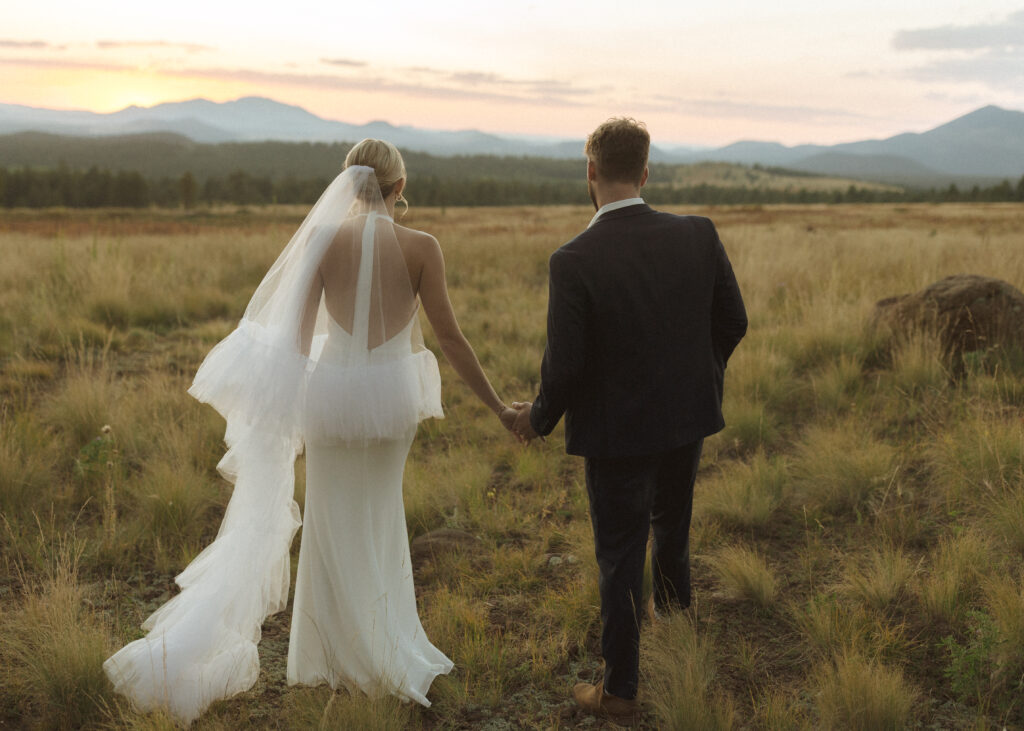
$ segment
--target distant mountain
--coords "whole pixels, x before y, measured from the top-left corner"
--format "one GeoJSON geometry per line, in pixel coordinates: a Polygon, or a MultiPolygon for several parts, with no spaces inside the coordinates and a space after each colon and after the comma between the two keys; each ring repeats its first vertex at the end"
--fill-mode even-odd
{"type": "MultiPolygon", "coordinates": [[[[22,132],[42,132],[66,136],[99,137],[158,132],[172,132],[202,143],[276,141],[304,142],[355,142],[367,137],[384,138],[404,149],[449,156],[458,155],[531,156],[565,159],[582,157],[583,141],[544,141],[490,134],[474,130],[440,131],[393,125],[381,120],[359,125],[323,119],[299,107],[259,97],[246,97],[231,102],[217,103],[203,99],[161,104],[147,108],[134,106],[109,114],[75,111],[60,111],[0,103],[0,135],[22,132]]],[[[700,148],[679,148],[665,153],[658,149],[652,151],[652,161],[676,162],[681,154],[687,154],[700,148]]]]}
{"type": "MultiPolygon", "coordinates": [[[[279,141],[302,142],[354,142],[367,137],[385,138],[403,148],[445,155],[466,154],[512,155],[534,154],[551,157],[565,157],[567,152],[560,143],[536,143],[473,131],[432,131],[378,121],[357,125],[323,119],[301,108],[258,97],[245,97],[232,102],[216,103],[203,99],[161,104],[148,108],[134,106],[109,114],[74,111],[58,111],[21,106],[0,104],[0,134],[33,131],[69,136],[114,136],[163,131],[176,133],[202,143],[279,141]]],[[[579,156],[582,145],[574,145],[573,156],[579,156]]]]}
{"type": "MultiPolygon", "coordinates": [[[[323,119],[301,108],[258,97],[248,97],[221,104],[202,99],[156,105],[148,108],[133,106],[111,114],[55,110],[0,104],[0,135],[22,132],[41,132],[66,136],[113,138],[142,133],[169,132],[199,143],[246,143],[266,141],[323,143],[354,142],[365,137],[386,138],[405,150],[444,156],[479,155],[578,159],[582,152],[582,140],[553,141],[494,135],[474,130],[440,131],[393,125],[381,120],[361,125],[323,119]]],[[[774,142],[742,141],[716,149],[652,147],[651,161],[670,164],[712,161],[779,167],[825,175],[925,186],[962,182],[988,182],[1024,176],[1024,112],[987,106],[924,133],[906,133],[880,140],[867,140],[830,146],[804,145],[789,147],[774,142]]]]}
{"type": "Polygon", "coordinates": [[[737,163],[779,166],[816,173],[911,184],[929,183],[941,179],[969,178],[996,179],[1004,178],[1019,179],[1024,173],[1024,112],[1007,110],[994,106],[987,106],[924,133],[905,133],[881,140],[870,140],[826,146],[806,145],[788,147],[775,143],[747,141],[689,155],[688,160],[718,160],[737,163]]]}
{"type": "Polygon", "coordinates": [[[839,152],[827,149],[808,155],[789,165],[794,169],[822,175],[836,176],[855,179],[867,179],[885,182],[929,181],[944,177],[941,173],[927,167],[908,157],[893,155],[854,154],[839,152]]]}

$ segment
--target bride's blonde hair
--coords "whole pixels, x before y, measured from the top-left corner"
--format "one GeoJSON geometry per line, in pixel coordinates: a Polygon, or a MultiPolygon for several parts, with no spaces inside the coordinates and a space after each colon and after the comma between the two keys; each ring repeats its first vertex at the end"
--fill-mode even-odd
{"type": "MultiPolygon", "coordinates": [[[[386,199],[394,190],[395,186],[399,180],[406,177],[406,170],[402,156],[398,149],[392,144],[383,140],[368,138],[362,140],[353,147],[346,156],[345,163],[346,168],[353,165],[361,165],[373,168],[380,190],[381,196],[386,199]]],[[[399,201],[403,203],[408,211],[408,202],[400,196],[399,201]]]]}

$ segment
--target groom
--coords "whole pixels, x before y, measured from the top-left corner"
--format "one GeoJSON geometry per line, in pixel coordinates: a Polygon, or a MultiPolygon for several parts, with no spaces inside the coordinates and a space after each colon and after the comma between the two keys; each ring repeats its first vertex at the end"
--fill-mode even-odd
{"type": "Polygon", "coordinates": [[[600,582],[604,681],[574,686],[574,698],[588,711],[625,722],[636,721],[643,570],[650,528],[654,530],[652,615],[689,606],[691,596],[688,540],[694,483],[704,438],[724,428],[721,406],[724,370],[728,359],[747,329],[746,312],[732,268],[711,220],[654,211],[638,195],[648,176],[649,135],[643,124],[631,119],[611,119],[595,129],[585,144],[588,190],[597,212],[587,229],[550,256],[547,344],[542,363],[540,392],[533,403],[517,404],[516,433],[526,440],[549,434],[565,413],[566,452],[583,456],[600,582]]]}

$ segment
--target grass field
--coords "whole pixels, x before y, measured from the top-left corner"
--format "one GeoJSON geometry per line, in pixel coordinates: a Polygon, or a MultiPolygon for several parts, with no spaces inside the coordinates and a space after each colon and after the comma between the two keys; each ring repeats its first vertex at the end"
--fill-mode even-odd
{"type": "MultiPolygon", "coordinates": [[[[758,728],[1022,728],[1024,717],[1024,360],[1012,352],[971,356],[965,378],[955,382],[927,335],[893,345],[866,327],[875,301],[962,272],[992,275],[1024,287],[1024,206],[934,206],[755,207],[700,210],[717,221],[746,300],[751,324],[726,373],[726,430],[708,440],[696,491],[693,528],[695,607],[644,632],[642,670],[647,727],[671,729],[758,728]]],[[[215,534],[230,491],[214,470],[222,452],[222,419],[184,393],[203,355],[235,324],[255,286],[301,218],[300,209],[205,213],[9,212],[0,220],[0,728],[172,728],[168,717],[136,714],[108,685],[100,664],[115,649],[140,635],[139,623],[174,592],[173,577],[215,534]]],[[[442,362],[446,419],[422,424],[406,469],[405,500],[411,536],[448,526],[476,535],[478,544],[422,561],[414,568],[421,615],[430,638],[457,666],[431,688],[431,709],[284,684],[289,612],[268,619],[260,647],[262,674],[252,691],[214,705],[195,727],[488,729],[602,727],[576,711],[568,695],[573,682],[599,678],[597,586],[581,461],[563,454],[560,434],[526,449],[515,443],[442,362]]],[[[436,234],[446,252],[452,298],[463,326],[500,394],[509,401],[532,398],[544,342],[547,256],[586,224],[592,212],[583,208],[414,209],[405,222],[436,234]]],[[[297,500],[305,491],[299,458],[297,500]]]]}

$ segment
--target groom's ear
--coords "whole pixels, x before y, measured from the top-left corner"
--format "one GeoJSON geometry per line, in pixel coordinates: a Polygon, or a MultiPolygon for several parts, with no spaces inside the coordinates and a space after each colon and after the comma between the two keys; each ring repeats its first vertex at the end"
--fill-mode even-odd
{"type": "Polygon", "coordinates": [[[649,175],[649,167],[645,167],[642,176],[639,183],[639,187],[643,187],[646,183],[648,179],[649,175]]]}
{"type": "Polygon", "coordinates": [[[588,159],[587,166],[587,181],[594,181],[597,179],[596,170],[596,166],[593,160],[588,159]]]}

